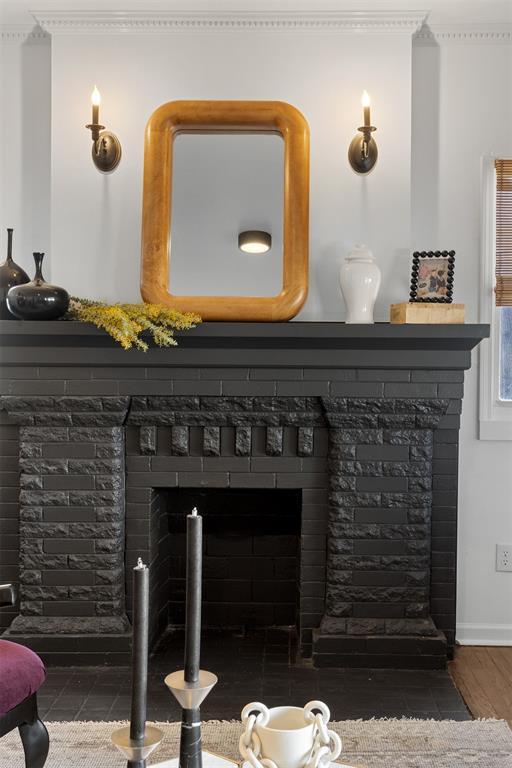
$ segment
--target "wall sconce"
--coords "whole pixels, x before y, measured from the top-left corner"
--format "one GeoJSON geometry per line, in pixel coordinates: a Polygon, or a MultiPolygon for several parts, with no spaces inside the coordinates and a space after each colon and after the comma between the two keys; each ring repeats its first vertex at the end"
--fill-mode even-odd
{"type": "Polygon", "coordinates": [[[376,129],[371,123],[370,116],[370,98],[366,90],[363,93],[361,102],[363,107],[364,125],[357,129],[362,135],[356,134],[349,145],[348,154],[348,158],[351,166],[354,171],[360,174],[365,174],[370,172],[376,163],[378,156],[378,149],[372,134],[376,129]]]}
{"type": "Polygon", "coordinates": [[[104,126],[99,123],[99,107],[101,99],[100,94],[95,85],[91,96],[92,106],[92,122],[85,127],[90,130],[93,143],[92,150],[92,158],[94,163],[98,170],[105,173],[113,171],[118,165],[120,161],[122,152],[121,145],[117,136],[109,131],[106,131],[104,126]]]}
{"type": "Polygon", "coordinates": [[[240,250],[246,253],[257,254],[265,253],[270,250],[272,241],[271,235],[268,232],[253,230],[239,233],[238,240],[238,246],[240,250]]]}

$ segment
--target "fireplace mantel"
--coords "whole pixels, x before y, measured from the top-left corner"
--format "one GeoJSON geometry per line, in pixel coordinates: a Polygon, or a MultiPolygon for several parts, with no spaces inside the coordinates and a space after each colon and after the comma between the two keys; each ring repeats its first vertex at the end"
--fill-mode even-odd
{"type": "Polygon", "coordinates": [[[146,354],[136,350],[123,350],[106,334],[92,326],[74,321],[37,322],[32,321],[0,321],[0,337],[3,365],[110,365],[159,367],[164,366],[242,366],[328,368],[336,367],[373,368],[468,369],[471,364],[471,350],[484,338],[489,337],[489,326],[485,324],[399,325],[384,323],[369,325],[352,325],[335,322],[234,323],[209,322],[189,331],[175,333],[179,347],[170,349],[150,348],[146,354]]]}

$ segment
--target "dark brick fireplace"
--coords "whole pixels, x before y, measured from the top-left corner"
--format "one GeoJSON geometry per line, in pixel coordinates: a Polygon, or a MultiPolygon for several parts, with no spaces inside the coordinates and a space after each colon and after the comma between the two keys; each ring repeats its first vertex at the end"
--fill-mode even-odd
{"type": "Polygon", "coordinates": [[[95,330],[73,323],[24,323],[2,322],[4,359],[2,389],[4,476],[1,519],[0,579],[20,580],[20,603],[5,632],[60,663],[127,662],[129,646],[130,571],[139,555],[151,564],[151,634],[153,643],[167,627],[182,623],[183,513],[195,501],[205,509],[205,621],[214,626],[297,625],[302,656],[312,656],[316,666],[442,667],[454,644],[458,437],[465,370],[471,365],[471,350],[488,332],[487,326],[348,326],[336,323],[206,324],[181,337],[178,349],[123,352],[95,330]]]}

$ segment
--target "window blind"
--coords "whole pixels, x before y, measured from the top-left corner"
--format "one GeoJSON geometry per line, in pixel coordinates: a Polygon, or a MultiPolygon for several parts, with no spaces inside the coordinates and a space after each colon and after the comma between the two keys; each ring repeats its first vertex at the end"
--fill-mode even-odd
{"type": "Polygon", "coordinates": [[[496,173],[496,306],[512,306],[512,159],[497,159],[495,163],[496,173]]]}

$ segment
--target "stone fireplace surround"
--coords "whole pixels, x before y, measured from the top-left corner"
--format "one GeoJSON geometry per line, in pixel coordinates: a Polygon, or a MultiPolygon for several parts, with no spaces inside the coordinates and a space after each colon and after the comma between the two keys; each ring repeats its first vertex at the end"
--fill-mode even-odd
{"type": "Polygon", "coordinates": [[[127,663],[129,649],[130,570],[139,555],[151,564],[151,637],[154,642],[169,621],[168,596],[163,578],[167,511],[160,488],[290,488],[301,492],[300,597],[298,623],[301,652],[319,666],[384,666],[430,668],[443,666],[454,645],[458,440],[464,372],[471,364],[471,350],[488,332],[488,326],[351,326],[335,323],[238,324],[208,323],[180,337],[178,349],[123,352],[97,331],[75,323],[25,323],[4,321],[1,325],[3,350],[2,425],[7,480],[1,503],[0,579],[20,580],[20,604],[5,634],[60,663],[127,663]]]}

